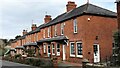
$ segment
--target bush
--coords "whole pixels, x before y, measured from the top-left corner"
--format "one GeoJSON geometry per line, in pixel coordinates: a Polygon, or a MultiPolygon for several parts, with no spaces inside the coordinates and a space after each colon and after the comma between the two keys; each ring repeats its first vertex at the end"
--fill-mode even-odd
{"type": "Polygon", "coordinates": [[[15,62],[25,64],[34,66],[39,67],[45,68],[52,67],[53,66],[52,61],[51,59],[47,59],[35,58],[30,58],[32,57],[28,58],[24,58],[26,59],[21,58],[21,55],[15,55],[15,57],[14,58],[8,57],[3,58],[6,60],[15,62]],[[18,58],[19,56],[19,60],[18,58]]]}
{"type": "Polygon", "coordinates": [[[23,56],[20,54],[16,54],[18,55],[15,55],[16,60],[17,58],[21,58],[23,56]]]}

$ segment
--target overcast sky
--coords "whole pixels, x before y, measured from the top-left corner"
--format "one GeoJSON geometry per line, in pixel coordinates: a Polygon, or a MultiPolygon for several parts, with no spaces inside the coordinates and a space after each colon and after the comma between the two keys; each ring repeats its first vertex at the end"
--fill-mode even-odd
{"type": "MultiPolygon", "coordinates": [[[[86,0],[1,0],[0,3],[0,38],[5,38],[9,39],[13,38],[17,35],[22,35],[22,33],[23,29],[27,29],[29,32],[31,29],[32,20],[34,20],[32,21],[38,25],[36,26],[38,26],[43,23],[44,23],[44,20],[43,19],[46,14],[48,14],[52,16],[52,18],[54,18],[59,15],[65,12],[66,12],[66,5],[68,1],[75,1],[75,2],[77,5],[77,7],[86,3],[88,1],[86,0]]],[[[115,0],[89,0],[90,2],[91,3],[98,6],[108,9],[112,11],[116,12],[116,7],[115,0]]]]}

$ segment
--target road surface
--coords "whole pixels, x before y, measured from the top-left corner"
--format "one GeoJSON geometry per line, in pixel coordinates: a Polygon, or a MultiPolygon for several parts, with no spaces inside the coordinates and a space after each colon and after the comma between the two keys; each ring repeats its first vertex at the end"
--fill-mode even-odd
{"type": "Polygon", "coordinates": [[[35,67],[28,65],[17,63],[7,61],[3,60],[0,60],[0,67],[3,68],[38,68],[36,67],[35,67]]]}

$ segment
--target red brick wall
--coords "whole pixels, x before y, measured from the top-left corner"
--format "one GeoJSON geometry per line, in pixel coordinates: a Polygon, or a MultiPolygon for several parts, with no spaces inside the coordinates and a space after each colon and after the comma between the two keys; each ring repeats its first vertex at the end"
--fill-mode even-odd
{"type": "MultiPolygon", "coordinates": [[[[70,57],[70,42],[75,42],[75,45],[77,41],[78,41],[82,42],[83,50],[83,58],[86,58],[90,60],[90,62],[93,62],[93,44],[95,44],[97,42],[100,46],[100,53],[101,57],[100,55],[101,60],[105,60],[107,58],[105,57],[110,57],[112,53],[112,47],[113,37],[112,39],[113,34],[117,29],[117,22],[116,18],[103,17],[97,16],[84,15],[84,16],[77,17],[77,18],[78,33],[74,35],[73,24],[73,19],[63,22],[64,24],[65,22],[64,31],[64,36],[67,36],[69,38],[68,45],[68,47],[66,44],[66,60],[72,62],[76,62],[80,63],[82,60],[82,58],[80,58],[76,57],[76,53],[75,53],[75,57],[70,57]],[[97,41],[95,40],[96,36],[98,36],[98,40],[97,41]],[[90,21],[88,21],[88,18],[90,18],[90,21]],[[90,52],[90,54],[87,53],[90,52]]],[[[61,35],[61,23],[55,25],[57,25],[57,36],[61,35]]],[[[46,27],[46,28],[42,29],[42,32],[44,29],[46,30],[45,34],[47,39],[48,35],[47,36],[48,32],[48,30],[47,32],[48,27],[46,27]]],[[[62,43],[61,45],[60,56],[59,58],[61,61],[62,57],[62,43]]],[[[54,24],[51,29],[52,35],[53,37],[54,35],[54,24]]],[[[47,56],[47,54],[44,54],[44,56],[47,56]]],[[[51,47],[51,51],[52,53],[52,49],[51,47]]],[[[42,34],[41,36],[43,36],[42,34]]],[[[76,49],[76,47],[74,48],[76,49]]],[[[76,50],[74,51],[76,52],[76,50]]]]}
{"type": "MultiPolygon", "coordinates": [[[[103,60],[107,57],[105,56],[109,57],[110,57],[110,56],[112,53],[112,40],[113,42],[112,38],[113,34],[116,30],[117,29],[117,25],[116,18],[112,18],[102,17],[95,16],[83,15],[85,16],[81,16],[77,18],[78,25],[77,23],[78,29],[78,33],[76,34],[72,33],[74,32],[73,29],[73,20],[66,21],[65,24],[65,36],[66,36],[70,39],[68,40],[74,42],[78,41],[82,41],[83,49],[83,57],[89,59],[91,62],[93,59],[93,45],[96,41],[95,42],[95,37],[98,36],[99,38],[97,42],[98,42],[100,46],[100,52],[102,61],[103,60]],[[89,21],[86,19],[88,18],[92,19],[89,21]],[[88,53],[89,52],[92,54],[88,55],[88,53]]],[[[69,51],[70,47],[68,45],[67,48],[67,54],[68,52],[67,56],[69,61],[72,58],[69,58],[70,53],[69,55],[69,53],[70,49],[69,51]]]]}

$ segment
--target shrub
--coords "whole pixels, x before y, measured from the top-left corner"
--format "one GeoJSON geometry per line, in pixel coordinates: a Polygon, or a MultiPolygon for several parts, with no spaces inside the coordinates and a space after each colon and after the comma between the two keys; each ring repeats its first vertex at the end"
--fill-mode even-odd
{"type": "Polygon", "coordinates": [[[16,54],[18,55],[15,55],[16,60],[17,58],[21,58],[23,56],[20,54],[16,54]]]}
{"type": "Polygon", "coordinates": [[[31,57],[35,56],[34,55],[34,49],[28,49],[24,51],[27,53],[29,54],[26,56],[31,57]]]}

